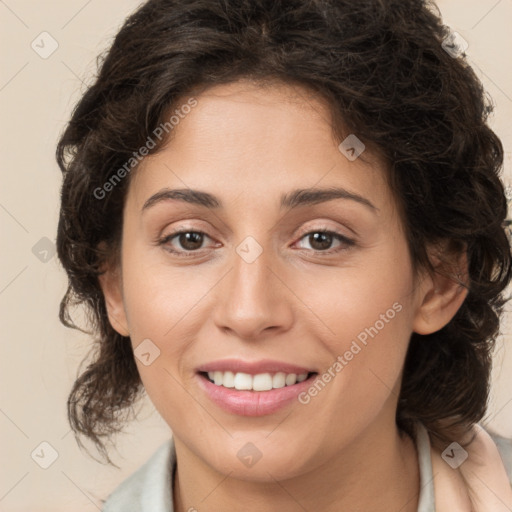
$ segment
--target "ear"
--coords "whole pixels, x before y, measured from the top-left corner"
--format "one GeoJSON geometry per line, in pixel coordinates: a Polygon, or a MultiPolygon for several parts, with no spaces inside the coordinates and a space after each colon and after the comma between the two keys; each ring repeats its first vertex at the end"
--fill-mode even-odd
{"type": "Polygon", "coordinates": [[[98,278],[104,296],[108,315],[111,326],[121,335],[127,337],[129,336],[129,332],[127,318],[124,305],[122,289],[122,282],[120,269],[118,265],[114,267],[106,266],[103,273],[98,278]]]}
{"type": "Polygon", "coordinates": [[[419,305],[414,318],[413,331],[422,335],[431,334],[441,329],[451,321],[463,303],[467,295],[468,272],[466,248],[455,251],[448,248],[448,243],[429,250],[429,257],[434,271],[426,272],[419,287],[419,305]]]}

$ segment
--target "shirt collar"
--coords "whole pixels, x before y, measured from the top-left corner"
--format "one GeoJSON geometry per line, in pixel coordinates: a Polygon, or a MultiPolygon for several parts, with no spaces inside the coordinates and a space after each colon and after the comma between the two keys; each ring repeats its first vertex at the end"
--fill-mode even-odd
{"type": "MultiPolygon", "coordinates": [[[[159,448],[146,463],[120,485],[108,499],[102,512],[174,512],[172,490],[176,467],[176,456],[174,440],[170,439],[159,448]]],[[[420,492],[417,512],[432,512],[434,508],[434,489],[432,465],[430,453],[430,444],[428,432],[422,424],[417,424],[416,445],[418,455],[420,479],[420,492]]]]}

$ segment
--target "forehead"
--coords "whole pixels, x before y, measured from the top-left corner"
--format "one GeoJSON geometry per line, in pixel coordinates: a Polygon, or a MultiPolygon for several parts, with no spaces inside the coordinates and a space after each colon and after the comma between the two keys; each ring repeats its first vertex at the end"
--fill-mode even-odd
{"type": "MultiPolygon", "coordinates": [[[[330,108],[325,100],[309,90],[298,86],[280,83],[262,86],[245,81],[211,87],[196,96],[197,105],[181,118],[172,131],[170,140],[163,150],[143,160],[132,177],[129,200],[141,206],[150,194],[162,187],[208,189],[216,195],[247,202],[270,200],[274,202],[291,188],[342,186],[352,191],[372,197],[376,203],[378,195],[390,198],[381,161],[369,151],[354,161],[349,161],[340,151],[333,134],[330,108]]],[[[173,107],[173,112],[181,107],[179,103],[173,107]]],[[[183,105],[191,97],[183,97],[183,105]]]]}

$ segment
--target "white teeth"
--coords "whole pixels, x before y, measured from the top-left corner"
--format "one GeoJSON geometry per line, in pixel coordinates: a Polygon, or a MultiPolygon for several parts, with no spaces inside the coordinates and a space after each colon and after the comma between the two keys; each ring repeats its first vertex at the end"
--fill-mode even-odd
{"type": "Polygon", "coordinates": [[[286,374],[282,372],[278,372],[273,376],[272,383],[272,387],[275,388],[280,388],[285,387],[285,384],[286,374]]]}
{"type": "Polygon", "coordinates": [[[235,373],[228,371],[224,372],[218,371],[208,372],[209,379],[219,386],[241,390],[267,391],[293,385],[298,382],[302,382],[307,379],[309,373],[297,374],[286,374],[283,372],[278,372],[274,374],[264,373],[253,375],[241,372],[235,373]]]}
{"type": "Polygon", "coordinates": [[[215,384],[218,385],[222,385],[223,381],[223,373],[219,371],[215,371],[214,373],[214,377],[213,379],[215,384]]]}
{"type": "Polygon", "coordinates": [[[248,374],[244,373],[236,373],[235,377],[234,378],[234,383],[235,389],[240,390],[252,390],[253,380],[252,376],[248,374]]]}
{"type": "Polygon", "coordinates": [[[227,371],[228,372],[224,372],[222,384],[225,387],[230,388],[234,388],[235,386],[235,380],[234,382],[235,375],[233,372],[227,371]]]}
{"type": "Polygon", "coordinates": [[[267,391],[272,389],[272,376],[268,373],[264,374],[258,374],[253,377],[252,388],[255,391],[267,391]]]}
{"type": "Polygon", "coordinates": [[[287,375],[286,376],[285,382],[287,386],[289,386],[295,384],[297,379],[297,375],[292,373],[287,375]]]}

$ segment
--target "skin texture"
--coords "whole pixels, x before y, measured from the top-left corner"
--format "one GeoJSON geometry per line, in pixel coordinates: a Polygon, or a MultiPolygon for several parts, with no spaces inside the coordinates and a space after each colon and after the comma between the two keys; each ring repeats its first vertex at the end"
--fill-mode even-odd
{"type": "MultiPolygon", "coordinates": [[[[465,290],[447,278],[413,270],[402,223],[382,164],[369,150],[352,163],[339,150],[333,138],[328,107],[304,89],[283,84],[266,86],[241,81],[208,89],[197,96],[198,105],[174,128],[172,141],[161,152],[145,159],[132,178],[125,206],[120,267],[108,269],[101,279],[111,323],[118,332],[130,338],[134,348],[148,338],[160,349],[160,356],[148,367],[137,361],[142,381],[150,398],[174,433],[179,468],[174,486],[176,511],[181,512],[193,507],[202,511],[233,510],[257,511],[340,510],[416,510],[419,488],[416,451],[411,440],[397,431],[395,418],[402,368],[411,332],[426,334],[440,330],[453,316],[465,298],[465,290]],[[244,417],[226,412],[210,401],[198,384],[197,366],[223,358],[237,358],[247,361],[273,359],[311,368],[321,374],[349,349],[358,334],[373,325],[397,302],[402,308],[307,406],[296,401],[275,413],[259,417],[244,417]],[[372,202],[374,209],[348,198],[288,209],[279,209],[280,196],[295,189],[341,187],[372,202]],[[224,206],[209,208],[175,200],[161,201],[142,211],[145,201],[164,188],[201,190],[217,196],[224,206]],[[186,252],[178,237],[161,245],[157,241],[179,229],[206,233],[201,249],[186,252]],[[322,253],[306,234],[326,229],[353,240],[353,245],[334,240],[322,253]],[[250,235],[262,248],[262,254],[249,265],[235,250],[250,235]],[[247,443],[253,443],[263,456],[255,465],[246,468],[236,454],[247,443]],[[182,258],[170,252],[171,248],[188,255],[182,258]]],[[[462,259],[453,259],[453,266],[464,272],[462,259]]]]}

